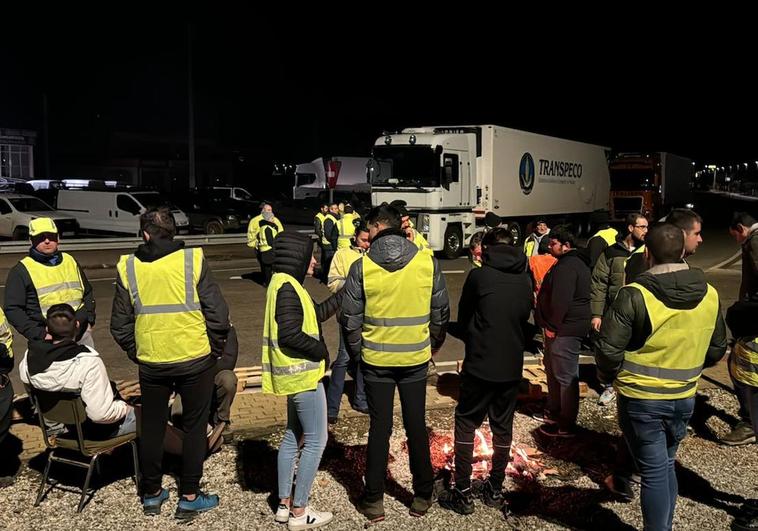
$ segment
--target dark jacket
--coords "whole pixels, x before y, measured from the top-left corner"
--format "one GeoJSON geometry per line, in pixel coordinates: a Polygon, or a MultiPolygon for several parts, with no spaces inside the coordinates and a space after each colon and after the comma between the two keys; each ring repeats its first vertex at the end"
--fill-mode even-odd
{"type": "MultiPolygon", "coordinates": [[[[593,270],[598,260],[603,253],[609,246],[604,238],[595,234],[588,239],[587,246],[587,250],[590,260],[590,269],[593,270]]],[[[606,225],[597,231],[608,229],[610,227],[606,225]]]]}
{"type": "Polygon", "coordinates": [[[589,256],[576,250],[572,250],[561,256],[545,277],[537,301],[537,306],[535,312],[535,319],[538,325],[553,332],[558,336],[585,337],[590,329],[591,314],[590,307],[590,283],[589,256]]]}
{"type": "MultiPolygon", "coordinates": [[[[340,292],[319,303],[314,303],[319,329],[319,339],[312,338],[302,331],[304,315],[299,296],[291,285],[285,283],[279,289],[276,301],[275,318],[278,328],[278,342],[280,346],[289,349],[288,355],[299,355],[306,359],[313,361],[329,360],[329,354],[322,335],[320,323],[327,320],[337,312],[342,298],[340,292]]],[[[313,252],[313,242],[310,237],[293,232],[284,232],[276,238],[274,244],[275,260],[273,266],[274,275],[279,272],[289,274],[302,284],[305,279],[313,252]]]]}
{"type": "Polygon", "coordinates": [[[649,265],[645,257],[644,252],[639,252],[631,255],[627,261],[624,270],[625,285],[636,282],[638,277],[649,269],[649,265]]]}
{"type": "Polygon", "coordinates": [[[725,321],[735,339],[749,337],[751,341],[753,338],[758,337],[758,319],[755,317],[758,316],[758,296],[750,300],[739,300],[732,305],[727,311],[725,321]]]}
{"type": "Polygon", "coordinates": [[[463,373],[491,382],[504,382],[517,381],[522,378],[523,358],[529,319],[532,310],[533,296],[530,278],[525,271],[526,257],[522,250],[508,245],[492,245],[483,251],[483,267],[471,270],[464,284],[458,308],[458,322],[451,326],[451,334],[459,335],[466,345],[463,373]]]}
{"type": "Polygon", "coordinates": [[[219,371],[224,370],[234,370],[237,362],[239,350],[239,344],[236,329],[231,325],[221,356],[217,362],[217,367],[219,371]]]}
{"type": "MultiPolygon", "coordinates": [[[[603,323],[598,340],[595,344],[598,375],[603,382],[611,383],[622,366],[625,351],[635,351],[643,346],[652,332],[652,328],[643,297],[639,290],[631,288],[625,288],[619,291],[618,295],[603,317],[603,323]]],[[[655,297],[669,308],[683,310],[693,309],[703,300],[707,291],[707,285],[703,271],[689,268],[684,264],[673,264],[675,271],[658,273],[654,270],[640,275],[635,281],[650,291],[655,297]]],[[[726,350],[727,340],[725,324],[720,306],[715,326],[705,358],[705,367],[712,366],[722,358],[726,350]]]]}
{"type": "MultiPolygon", "coordinates": [[[[215,359],[222,355],[230,328],[229,313],[228,307],[218,285],[213,278],[207,262],[203,259],[197,290],[202,312],[206,323],[206,328],[213,357],[207,356],[199,359],[169,364],[152,364],[139,362],[142,370],[157,377],[168,375],[177,376],[195,373],[206,369],[215,363],[215,359]]],[[[119,275],[117,275],[115,292],[111,316],[110,331],[115,341],[127,354],[136,363],[135,318],[134,309],[127,289],[123,284],[119,275]]],[[[153,262],[185,247],[184,242],[164,239],[152,239],[137,248],[134,254],[141,262],[153,262]]]]}
{"type": "MultiPolygon", "coordinates": [[[[12,324],[14,328],[28,340],[42,340],[45,336],[45,319],[42,314],[38,297],[29,273],[25,266],[19,262],[10,270],[6,281],[4,310],[8,321],[12,324]]],[[[82,300],[83,306],[76,313],[76,317],[80,324],[80,337],[87,330],[87,325],[95,326],[95,300],[92,287],[81,267],[77,264],[82,281],[84,291],[82,300]]],[[[46,256],[32,248],[29,254],[36,262],[52,267],[60,263],[61,255],[59,251],[50,256],[46,256]]]]}
{"type": "Polygon", "coordinates": [[[333,222],[331,218],[327,218],[324,220],[323,227],[324,236],[330,243],[332,249],[336,251],[338,245],[339,231],[337,224],[333,222]]]}
{"type": "Polygon", "coordinates": [[[739,296],[740,300],[753,298],[758,292],[758,224],[754,224],[750,229],[749,237],[742,245],[742,280],[740,285],[739,296]]]}
{"type": "Polygon", "coordinates": [[[597,261],[592,271],[591,282],[591,308],[592,316],[602,317],[606,308],[610,306],[620,288],[626,283],[625,269],[627,261],[632,255],[633,250],[629,249],[623,239],[619,239],[614,245],[607,247],[597,261]]]}
{"type": "MultiPolygon", "coordinates": [[[[353,358],[358,359],[361,353],[362,339],[362,331],[365,303],[365,295],[363,289],[363,260],[358,260],[351,266],[344,288],[340,293],[344,293],[340,323],[344,327],[346,347],[353,358]]],[[[390,272],[402,269],[413,259],[419,250],[400,230],[387,229],[379,234],[372,240],[368,255],[378,265],[390,272]]],[[[441,269],[436,259],[432,258],[434,267],[429,329],[432,350],[439,349],[444,342],[450,313],[448,295],[441,269]]],[[[424,376],[426,364],[422,364],[423,370],[424,376]]]]}

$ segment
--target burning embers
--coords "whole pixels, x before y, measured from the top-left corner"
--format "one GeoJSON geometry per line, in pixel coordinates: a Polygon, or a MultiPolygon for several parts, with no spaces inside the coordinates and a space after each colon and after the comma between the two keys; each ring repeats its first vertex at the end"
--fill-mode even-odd
{"type": "MultiPolygon", "coordinates": [[[[534,480],[542,477],[546,474],[556,473],[556,471],[546,468],[539,458],[542,454],[537,450],[522,444],[513,443],[510,452],[510,459],[505,473],[515,478],[527,480],[534,480]]],[[[472,469],[473,469],[473,478],[484,478],[488,476],[493,454],[492,438],[489,428],[485,425],[480,430],[476,430],[475,435],[472,469]]],[[[430,431],[430,448],[433,467],[438,471],[452,471],[454,467],[454,438],[448,434],[430,431]]]]}

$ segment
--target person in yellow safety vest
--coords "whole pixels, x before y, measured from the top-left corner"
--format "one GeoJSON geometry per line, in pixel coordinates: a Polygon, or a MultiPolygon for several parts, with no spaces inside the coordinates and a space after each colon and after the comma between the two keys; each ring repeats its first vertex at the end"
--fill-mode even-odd
{"type": "Polygon", "coordinates": [[[275,522],[288,523],[289,529],[308,529],[324,525],[333,519],[333,514],[314,510],[308,503],[310,491],[328,438],[326,400],[322,379],[329,356],[319,325],[337,312],[341,294],[334,295],[317,305],[303,286],[306,276],[312,276],[316,265],[312,239],[297,233],[284,233],[274,242],[276,257],[272,279],[267,291],[264,317],[262,351],[262,389],[264,393],[287,397],[287,427],[278,452],[278,494],[280,499],[275,518],[275,522]],[[297,463],[297,482],[293,493],[293,475],[297,463]]]}
{"type": "Polygon", "coordinates": [[[413,243],[420,251],[433,257],[434,253],[425,237],[415,229],[412,221],[411,220],[404,201],[400,200],[396,200],[389,204],[397,209],[401,213],[402,229],[406,235],[407,239],[413,243]]]}
{"type": "Polygon", "coordinates": [[[400,212],[393,206],[384,204],[371,210],[366,219],[371,243],[369,251],[351,266],[344,288],[340,318],[350,355],[357,360],[360,356],[371,420],[368,441],[365,490],[357,509],[372,522],[384,519],[383,497],[393,413],[393,397],[398,387],[403,411],[403,423],[407,435],[414,489],[414,499],[409,510],[412,516],[423,516],[431,506],[434,478],[431,464],[425,418],[426,380],[429,362],[444,342],[450,312],[447,292],[441,270],[435,258],[421,251],[408,240],[403,230],[400,212]]]}
{"type": "Polygon", "coordinates": [[[329,211],[329,205],[325,203],[321,205],[319,210],[314,217],[314,233],[320,241],[323,236],[323,224],[329,211]]]}
{"type": "MultiPolygon", "coordinates": [[[[349,371],[356,385],[351,408],[364,414],[368,413],[363,377],[358,361],[350,358],[345,343],[344,334],[340,328],[340,337],[338,353],[334,361],[327,391],[327,412],[329,424],[337,423],[344,386],[345,374],[349,371]]],[[[368,229],[364,223],[355,228],[351,247],[338,249],[332,261],[328,278],[328,288],[333,293],[337,293],[343,288],[352,264],[363,256],[370,246],[368,229]]]]}
{"type": "Polygon", "coordinates": [[[248,241],[247,246],[256,250],[256,255],[262,274],[262,283],[264,287],[267,286],[271,276],[271,265],[273,261],[272,245],[274,240],[278,234],[284,231],[282,224],[274,214],[272,205],[266,201],[261,204],[261,214],[251,219],[248,226],[247,239],[248,241]]]}
{"type": "Polygon", "coordinates": [[[647,233],[645,255],[650,268],[633,283],[622,288],[604,316],[600,335],[595,345],[598,376],[601,382],[613,382],[618,394],[619,423],[642,476],[641,504],[645,529],[671,529],[678,489],[674,463],[679,443],[687,434],[687,425],[694,411],[696,390],[703,368],[716,364],[725,355],[727,334],[716,290],[706,282],[704,272],[691,268],[681,260],[684,254],[684,236],[682,230],[670,223],[655,224],[647,233]]]}
{"type": "Polygon", "coordinates": [[[328,212],[325,216],[322,226],[321,238],[319,244],[321,252],[320,261],[320,279],[323,284],[327,284],[330,265],[334,255],[338,247],[339,237],[339,223],[340,215],[337,202],[334,202],[329,205],[328,212]]]}
{"type": "Polygon", "coordinates": [[[597,261],[604,251],[609,247],[615,244],[619,235],[618,231],[607,223],[604,223],[599,230],[588,239],[586,247],[590,258],[590,269],[594,268],[597,261]]]}
{"type": "Polygon", "coordinates": [[[347,204],[345,207],[345,211],[337,222],[338,232],[339,235],[338,240],[338,249],[349,249],[351,246],[351,240],[355,233],[356,223],[359,218],[355,213],[351,205],[347,204]]]}
{"type": "Polygon", "coordinates": [[[80,329],[77,341],[81,344],[93,347],[92,331],[95,325],[95,302],[93,290],[84,272],[73,256],[59,250],[60,236],[57,226],[51,218],[34,218],[29,224],[29,232],[31,243],[29,254],[21,260],[8,272],[5,291],[5,310],[8,321],[29,341],[46,339],[45,316],[48,309],[55,304],[66,303],[72,306],[76,312],[76,317],[80,324],[80,329]]]}
{"type": "Polygon", "coordinates": [[[174,241],[176,226],[169,210],[163,207],[149,210],[139,217],[144,241],[133,254],[121,256],[117,266],[117,275],[110,329],[114,340],[138,366],[142,400],[141,433],[139,440],[139,453],[142,475],[143,511],[147,514],[159,514],[163,503],[168,499],[168,491],[162,487],[162,472],[163,444],[167,421],[167,404],[172,391],[176,391],[182,398],[183,462],[179,487],[180,497],[176,513],[176,518],[189,519],[218,505],[218,496],[204,494],[199,488],[207,445],[206,436],[218,359],[222,357],[230,327],[228,307],[217,284],[213,280],[201,248],[184,248],[184,241],[174,241]]]}
{"type": "Polygon", "coordinates": [[[5,441],[9,432],[13,407],[14,392],[9,375],[14,366],[14,362],[12,346],[13,335],[4,313],[0,307],[0,453],[3,457],[0,461],[0,487],[11,485],[20,466],[20,462],[17,456],[18,452],[6,450],[5,441]]]}
{"type": "Polygon", "coordinates": [[[541,219],[535,221],[533,233],[526,238],[524,242],[524,251],[528,259],[529,257],[540,254],[545,254],[549,253],[548,246],[550,229],[545,221],[541,219]]]}
{"type": "Polygon", "coordinates": [[[758,298],[737,301],[729,308],[726,315],[726,321],[735,340],[731,353],[729,363],[729,372],[740,407],[739,413],[740,421],[734,429],[719,441],[724,444],[734,446],[755,442],[758,422],[758,338],[758,320],[754,319],[758,312],[758,298]]]}

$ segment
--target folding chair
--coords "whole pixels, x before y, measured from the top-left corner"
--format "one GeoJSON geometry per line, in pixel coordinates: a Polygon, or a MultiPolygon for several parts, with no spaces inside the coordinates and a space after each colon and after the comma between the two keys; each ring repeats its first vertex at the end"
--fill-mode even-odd
{"type": "Polygon", "coordinates": [[[87,419],[85,407],[79,393],[65,392],[49,392],[32,389],[30,394],[37,411],[45,443],[49,451],[46,467],[34,506],[38,506],[49,491],[57,485],[57,481],[50,481],[50,489],[46,489],[52,462],[59,462],[86,469],[87,471],[85,482],[81,490],[81,498],[76,512],[81,512],[88,498],[94,497],[94,490],[90,491],[89,487],[94,468],[97,466],[99,455],[110,454],[114,449],[127,443],[131,445],[135,472],[134,479],[139,495],[139,466],[136,433],[129,434],[104,440],[89,440],[84,437],[82,426],[87,419]],[[45,420],[64,424],[76,431],[69,435],[48,437],[45,420]],[[60,450],[77,452],[87,459],[87,462],[56,456],[55,451],[60,450]]]}

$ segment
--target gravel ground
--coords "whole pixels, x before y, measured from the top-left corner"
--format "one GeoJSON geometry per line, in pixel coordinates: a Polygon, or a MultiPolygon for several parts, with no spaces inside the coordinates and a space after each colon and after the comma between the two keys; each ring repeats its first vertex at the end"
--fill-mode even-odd
{"type": "MultiPolygon", "coordinates": [[[[613,464],[619,432],[615,424],[615,408],[599,408],[592,399],[582,401],[579,423],[585,430],[579,438],[569,441],[545,441],[534,433],[539,424],[526,415],[517,414],[514,425],[514,441],[542,449],[544,465],[558,469],[559,475],[532,482],[517,482],[509,478],[506,484],[516,517],[507,519],[499,512],[478,504],[474,515],[463,517],[435,506],[425,518],[410,518],[406,504],[410,501],[410,477],[400,420],[395,418],[397,428],[392,438],[390,472],[385,507],[388,520],[374,527],[394,530],[445,529],[634,529],[642,526],[639,502],[619,503],[599,485],[613,464]]],[[[102,486],[80,516],[75,513],[78,495],[55,489],[38,508],[31,507],[38,487],[40,462],[33,462],[23,470],[15,484],[1,491],[3,501],[0,505],[0,528],[13,530],[106,529],[175,529],[193,527],[200,529],[285,529],[274,524],[270,493],[276,489],[276,450],[283,431],[278,429],[270,433],[237,435],[235,442],[207,460],[202,489],[222,495],[220,508],[180,527],[172,517],[177,497],[174,479],[164,479],[172,494],[162,516],[149,518],[142,515],[127,468],[102,486]]],[[[733,396],[719,389],[702,392],[695,422],[696,434],[685,439],[678,453],[680,492],[674,523],[674,529],[727,529],[743,495],[756,496],[754,480],[758,457],[755,446],[731,448],[718,445],[713,437],[725,434],[735,419],[737,404],[733,396]]],[[[311,502],[315,508],[335,512],[335,519],[328,529],[364,529],[365,521],[350,502],[360,494],[368,423],[365,417],[342,420],[335,426],[314,485],[311,502]]],[[[452,409],[441,409],[428,413],[428,426],[437,433],[452,433],[453,423],[452,409]]],[[[103,464],[128,467],[129,453],[103,464]]]]}

